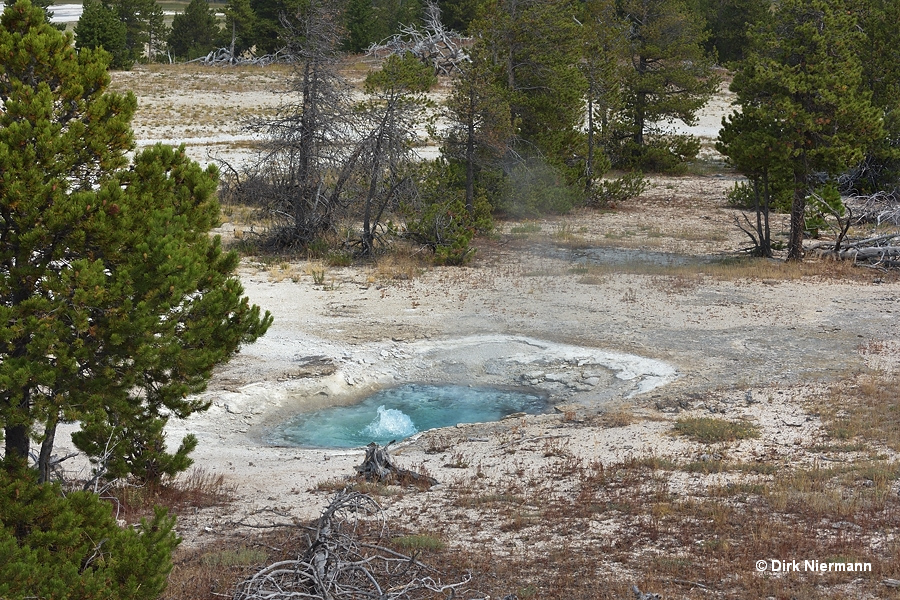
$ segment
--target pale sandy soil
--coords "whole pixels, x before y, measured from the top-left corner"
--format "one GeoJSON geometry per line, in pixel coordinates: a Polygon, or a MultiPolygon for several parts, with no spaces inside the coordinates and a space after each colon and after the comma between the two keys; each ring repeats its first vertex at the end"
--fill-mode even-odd
{"type": "MultiPolygon", "coordinates": [[[[804,448],[821,435],[819,419],[806,412],[805,401],[830,383],[871,367],[859,349],[872,339],[897,343],[896,315],[900,308],[900,284],[874,274],[862,281],[721,278],[702,274],[704,269],[661,268],[672,253],[706,260],[736,251],[746,243],[723,199],[734,175],[656,178],[648,192],[608,213],[586,212],[542,222],[539,235],[509,236],[509,224],[501,226],[499,236],[481,241],[476,259],[466,268],[432,268],[409,280],[385,280],[386,265],[326,269],[326,285],[315,285],[303,261],[279,269],[244,259],[239,274],[250,300],[275,315],[271,330],[218,371],[204,396],[213,404],[209,411],[169,427],[172,442],[191,431],[200,438],[195,464],[210,472],[224,474],[237,488],[237,501],[225,508],[206,509],[178,520],[186,544],[197,544],[242,530],[239,524],[315,518],[331,494],[316,485],[352,475],[363,452],[279,447],[266,441],[272,427],[297,411],[352,401],[376,389],[408,381],[511,385],[540,388],[561,408],[555,415],[518,417],[494,424],[469,425],[421,434],[394,451],[400,466],[422,467],[444,484],[428,492],[383,499],[390,517],[416,522],[440,516],[446,491],[479,471],[487,482],[515,478],[548,463],[548,443],[586,461],[616,462],[631,456],[659,455],[688,460],[710,450],[671,435],[674,418],[687,414],[745,418],[762,427],[762,437],[717,448],[740,460],[782,459],[811,462],[819,459],[804,448]],[[611,267],[585,265],[604,248],[624,249],[618,254],[601,254],[600,262],[626,257],[630,274],[611,267]],[[605,421],[590,418],[604,411],[626,417],[605,421]],[[636,257],[623,252],[636,247],[651,252],[636,257]],[[649,263],[645,273],[633,263],[649,263]]],[[[191,118],[192,110],[215,115],[223,101],[252,115],[276,106],[285,73],[274,72],[251,84],[239,74],[209,75],[247,84],[241,92],[191,90],[189,102],[166,89],[166,74],[153,74],[152,85],[138,72],[117,75],[116,85],[126,87],[140,79],[137,137],[144,140],[216,137],[223,143],[188,146],[198,160],[220,151],[238,157],[241,150],[220,136],[241,134],[234,120],[191,118]],[[174,117],[169,125],[158,118],[168,108],[174,117]]],[[[720,119],[727,97],[700,120],[705,133],[720,119]]],[[[689,488],[694,474],[673,475],[673,485],[689,488]]],[[[464,531],[489,543],[496,530],[464,531]]],[[[220,231],[227,236],[234,226],[226,222],[220,231]]]]}

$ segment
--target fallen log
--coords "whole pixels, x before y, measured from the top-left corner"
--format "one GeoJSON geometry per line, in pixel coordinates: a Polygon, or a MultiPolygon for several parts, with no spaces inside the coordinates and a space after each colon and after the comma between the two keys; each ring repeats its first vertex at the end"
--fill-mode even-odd
{"type": "Polygon", "coordinates": [[[817,242],[806,247],[806,251],[827,258],[832,258],[838,260],[849,260],[862,266],[877,267],[896,267],[900,261],[900,245],[895,245],[900,239],[900,232],[866,238],[859,240],[846,241],[836,250],[836,243],[828,241],[817,242]]]}

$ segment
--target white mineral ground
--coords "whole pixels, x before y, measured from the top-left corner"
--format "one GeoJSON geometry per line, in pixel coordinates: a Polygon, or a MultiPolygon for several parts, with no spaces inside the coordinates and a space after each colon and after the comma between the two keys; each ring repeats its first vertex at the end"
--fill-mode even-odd
{"type": "MultiPolygon", "coordinates": [[[[270,331],[216,372],[204,397],[212,403],[209,411],[170,425],[167,439],[175,445],[189,431],[199,436],[196,465],[237,485],[237,501],[224,508],[205,509],[179,519],[179,532],[190,545],[240,530],[236,522],[315,518],[331,495],[315,489],[318,483],[352,475],[363,456],[361,451],[277,447],[265,442],[273,427],[295,412],[354,401],[381,387],[412,381],[525,386],[543,390],[559,408],[558,414],[514,418],[492,424],[469,425],[423,433],[393,452],[402,467],[424,467],[444,485],[472,477],[471,469],[448,468],[446,456],[425,453],[438,436],[490,479],[541,460],[541,451],[522,449],[511,466],[505,445],[553,435],[575,456],[605,462],[649,454],[682,457],[696,453],[696,446],[671,435],[674,405],[713,407],[729,419],[750,418],[762,428],[762,438],[732,444],[728,456],[735,460],[801,454],[797,441],[818,435],[819,420],[803,413],[802,399],[820,391],[823,384],[873,366],[858,349],[869,340],[897,341],[898,283],[859,282],[750,279],[721,280],[706,276],[662,273],[630,274],[576,267],[588,246],[641,247],[652,262],[660,251],[703,257],[732,252],[747,244],[723,198],[735,175],[658,178],[644,195],[608,212],[582,212],[541,223],[544,232],[524,241],[505,236],[479,242],[479,252],[469,267],[430,269],[409,280],[384,280],[377,273],[388,265],[327,269],[325,285],[315,285],[303,262],[290,266],[297,281],[245,259],[238,272],[250,301],[275,315],[270,331]],[[635,414],[632,424],[611,429],[577,424],[584,415],[611,408],[635,414]],[[559,242],[567,231],[578,235],[575,244],[559,242]]],[[[183,120],[161,121],[160,110],[189,104],[201,113],[219,106],[276,105],[280,98],[266,87],[222,92],[168,93],[166,86],[141,94],[136,129],[141,140],[208,138],[242,135],[238,124],[221,121],[204,127],[183,120]]],[[[449,485],[421,493],[382,499],[393,517],[417,510],[416,505],[440,505],[449,485]]],[[[723,94],[701,116],[699,125],[707,135],[715,131],[730,101],[723,94]]],[[[116,75],[119,87],[162,76],[139,71],[116,75]]],[[[211,153],[208,145],[188,148],[201,161],[216,153],[239,152],[223,142],[211,153]]],[[[239,227],[227,222],[219,230],[227,239],[239,227]]],[[[66,435],[59,435],[58,454],[71,449],[66,435]]],[[[777,235],[787,226],[779,215],[773,225],[777,235]]]]}

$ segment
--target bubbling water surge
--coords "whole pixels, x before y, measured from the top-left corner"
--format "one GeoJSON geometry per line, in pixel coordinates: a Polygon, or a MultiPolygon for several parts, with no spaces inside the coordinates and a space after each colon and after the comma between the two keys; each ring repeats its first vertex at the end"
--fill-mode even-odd
{"type": "Polygon", "coordinates": [[[400,410],[387,408],[381,404],[377,409],[377,418],[364,428],[362,433],[370,436],[374,439],[381,439],[392,436],[402,438],[408,437],[418,432],[411,418],[400,410]]]}

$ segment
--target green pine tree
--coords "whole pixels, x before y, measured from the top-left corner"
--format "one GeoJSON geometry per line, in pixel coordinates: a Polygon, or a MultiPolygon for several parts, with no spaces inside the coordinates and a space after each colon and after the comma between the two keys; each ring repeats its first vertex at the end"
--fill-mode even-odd
{"type": "Polygon", "coordinates": [[[111,54],[110,67],[114,69],[130,69],[134,63],[133,55],[127,50],[126,41],[127,33],[125,23],[121,21],[115,11],[98,0],[86,0],[83,5],[83,11],[74,29],[76,38],[75,43],[77,49],[88,48],[93,49],[102,48],[111,54]]]}
{"type": "Polygon", "coordinates": [[[117,15],[126,28],[126,48],[132,62],[140,61],[145,58],[153,62],[161,49],[167,34],[167,28],[164,21],[164,12],[155,0],[103,0],[117,15]]]}
{"type": "Polygon", "coordinates": [[[225,27],[221,30],[220,46],[229,47],[232,57],[237,56],[252,48],[256,34],[256,26],[257,20],[249,0],[228,0],[224,10],[225,16],[225,27]]]}
{"type": "Polygon", "coordinates": [[[190,395],[203,390],[214,366],[228,359],[241,343],[252,341],[266,330],[271,319],[249,305],[232,273],[237,263],[236,254],[224,252],[208,231],[218,223],[216,168],[202,169],[179,149],[157,146],[137,153],[129,169],[128,153],[133,146],[130,122],[137,103],[133,95],[108,92],[107,53],[86,49],[76,52],[69,36],[51,27],[27,0],[21,0],[4,11],[0,31],[0,97],[4,98],[0,121],[0,363],[0,422],[4,428],[5,456],[10,465],[27,459],[32,438],[40,440],[40,478],[47,479],[57,424],[80,420],[85,426],[76,441],[102,467],[122,456],[144,452],[155,464],[166,464],[159,423],[169,417],[183,418],[208,406],[190,395]],[[96,455],[96,448],[108,449],[106,458],[96,455]],[[131,446],[140,440],[146,448],[131,446]]]}
{"type": "Polygon", "coordinates": [[[610,165],[609,159],[601,150],[608,145],[611,121],[623,104],[622,90],[627,72],[624,67],[628,57],[622,43],[626,26],[616,13],[614,0],[589,0],[585,5],[582,20],[583,59],[578,63],[587,83],[586,105],[586,123],[587,137],[585,167],[585,193],[588,200],[595,194],[594,181],[603,175],[610,165]]]}
{"type": "Polygon", "coordinates": [[[174,16],[167,42],[169,51],[176,57],[192,59],[206,54],[215,47],[216,40],[219,34],[219,29],[215,12],[209,5],[207,0],[191,0],[183,12],[174,16]]]}
{"type": "Polygon", "coordinates": [[[437,4],[441,10],[442,22],[448,29],[462,33],[468,33],[470,25],[477,17],[480,10],[486,0],[437,0],[437,4]]]}
{"type": "Polygon", "coordinates": [[[380,41],[376,36],[377,29],[374,22],[375,16],[372,0],[348,0],[344,17],[346,25],[346,38],[344,42],[344,49],[350,52],[357,53],[363,52],[374,43],[380,41]]]}
{"type": "Polygon", "coordinates": [[[476,44],[469,52],[470,61],[461,67],[461,71],[454,80],[453,89],[445,103],[449,125],[441,153],[453,163],[462,165],[464,171],[465,205],[470,216],[474,216],[477,178],[483,170],[499,170],[511,142],[513,134],[510,108],[503,95],[503,90],[498,87],[491,68],[490,58],[482,44],[476,44]]]}
{"type": "Polygon", "coordinates": [[[577,157],[583,156],[584,136],[582,130],[583,100],[587,85],[577,66],[582,55],[581,32],[576,19],[576,6],[569,0],[494,0],[485,6],[481,17],[472,26],[485,43],[487,50],[494,59],[498,83],[503,86],[511,110],[515,132],[520,141],[522,155],[539,155],[555,168],[565,170],[570,180],[577,180],[583,172],[577,157]]]}
{"type": "Polygon", "coordinates": [[[710,35],[704,44],[707,51],[714,52],[721,64],[728,64],[742,59],[750,45],[748,34],[751,27],[762,20],[772,4],[770,0],[688,0],[688,6],[705,20],[710,35]]]}
{"type": "Polygon", "coordinates": [[[30,469],[8,473],[0,468],[0,598],[7,600],[25,600],[31,598],[51,598],[55,600],[147,600],[158,598],[165,590],[168,572],[172,569],[171,555],[179,541],[173,530],[175,519],[158,508],[152,518],[143,520],[137,528],[122,528],[116,523],[110,504],[90,492],[71,492],[64,495],[57,484],[37,484],[30,469]]]}
{"type": "Polygon", "coordinates": [[[647,168],[664,170],[691,156],[691,148],[696,146],[678,139],[667,140],[661,136],[660,123],[672,119],[693,125],[697,110],[703,106],[718,88],[719,82],[713,71],[713,61],[705,52],[702,45],[706,38],[702,18],[690,11],[681,0],[617,0],[617,8],[620,19],[627,25],[623,42],[631,67],[624,83],[624,105],[617,124],[624,147],[618,149],[616,163],[622,166],[643,166],[647,168]]]}
{"type": "Polygon", "coordinates": [[[858,39],[857,50],[862,64],[864,85],[872,94],[872,103],[882,111],[886,135],[868,148],[866,158],[849,178],[852,189],[846,191],[861,193],[871,193],[881,190],[892,191],[900,187],[900,29],[896,26],[900,19],[900,3],[890,0],[848,0],[849,5],[857,19],[858,25],[863,34],[858,39]]]}
{"type": "Polygon", "coordinates": [[[740,141],[736,148],[745,153],[748,145],[759,148],[751,151],[752,162],[758,163],[758,152],[771,152],[772,167],[790,171],[790,184],[793,192],[788,260],[800,260],[803,256],[806,198],[820,184],[812,177],[817,173],[834,176],[859,162],[870,144],[884,137],[881,112],[871,104],[872,93],[864,86],[862,66],[857,51],[859,34],[853,15],[848,13],[840,0],[782,0],[768,20],[752,32],[753,46],[747,58],[738,65],[731,88],[736,93],[743,117],[732,119],[732,126],[744,139],[752,134],[759,140],[747,145],[740,141]]]}

